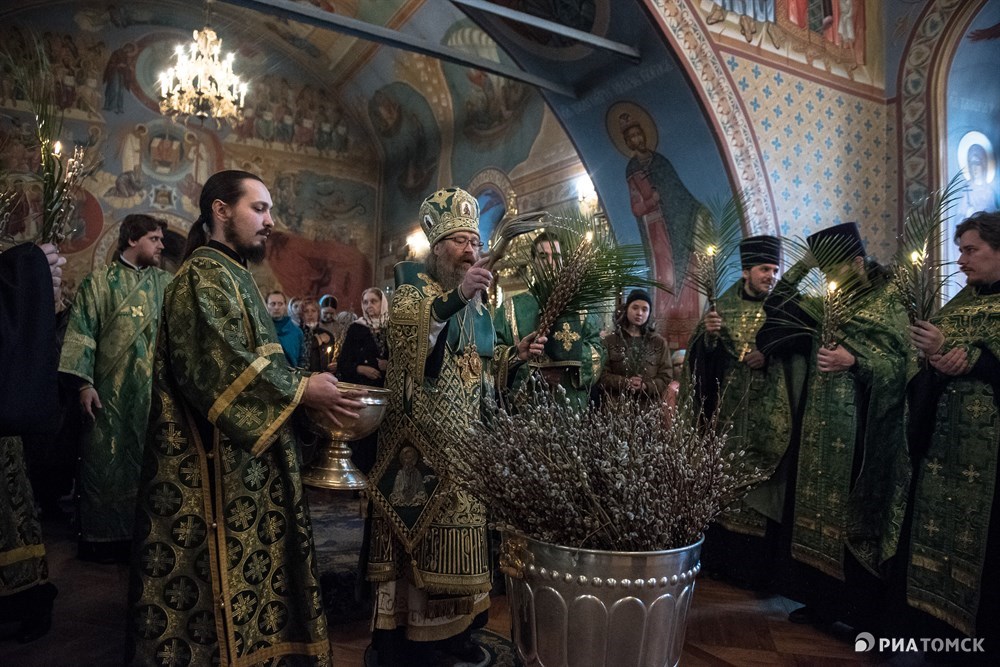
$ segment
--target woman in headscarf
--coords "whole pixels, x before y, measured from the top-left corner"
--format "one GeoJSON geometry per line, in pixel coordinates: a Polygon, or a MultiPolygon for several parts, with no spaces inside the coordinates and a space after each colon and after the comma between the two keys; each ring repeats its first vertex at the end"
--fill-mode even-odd
{"type": "Polygon", "coordinates": [[[616,395],[630,393],[651,400],[664,400],[673,375],[671,353],[665,339],[653,331],[650,325],[651,299],[647,291],[636,289],[629,294],[624,307],[618,317],[616,331],[606,337],[603,342],[608,352],[607,362],[598,384],[608,393],[616,395]]]}
{"type": "Polygon", "coordinates": [[[337,357],[337,376],[344,381],[372,386],[383,387],[388,356],[385,327],[388,317],[388,310],[383,292],[378,287],[370,287],[362,293],[362,316],[356,319],[347,329],[337,357]]]}

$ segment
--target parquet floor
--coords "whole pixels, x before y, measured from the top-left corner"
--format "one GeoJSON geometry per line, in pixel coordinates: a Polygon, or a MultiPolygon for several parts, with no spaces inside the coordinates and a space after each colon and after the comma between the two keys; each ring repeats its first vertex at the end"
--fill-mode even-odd
{"type": "MultiPolygon", "coordinates": [[[[920,655],[879,656],[853,652],[854,635],[841,625],[828,630],[788,623],[786,613],[798,605],[777,596],[764,597],[705,578],[698,582],[691,613],[682,663],[685,667],[779,665],[824,667],[838,665],[889,664],[906,667],[923,663],[920,655]]],[[[0,641],[0,667],[110,667],[120,665],[125,635],[125,603],[128,573],[125,567],[90,564],[75,560],[75,545],[67,523],[46,521],[43,527],[50,559],[51,578],[59,588],[51,633],[32,644],[22,646],[12,641],[0,641]]],[[[330,627],[336,667],[361,667],[370,632],[366,621],[330,627]]],[[[489,628],[509,637],[509,615],[504,597],[495,599],[489,628]]]]}

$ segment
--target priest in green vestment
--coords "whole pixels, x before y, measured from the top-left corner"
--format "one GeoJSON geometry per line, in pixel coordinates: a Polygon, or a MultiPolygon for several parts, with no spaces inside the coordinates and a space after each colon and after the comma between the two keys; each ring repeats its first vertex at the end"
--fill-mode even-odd
{"type": "Polygon", "coordinates": [[[688,344],[687,360],[700,405],[706,415],[713,414],[717,406],[720,422],[731,427],[728,443],[729,452],[743,451],[745,465],[758,471],[758,486],[708,529],[704,558],[706,568],[740,585],[761,589],[768,588],[776,562],[777,532],[781,519],[787,481],[784,467],[779,471],[792,435],[792,412],[789,395],[790,366],[774,355],[767,357],[756,347],[756,335],[764,323],[764,301],[777,283],[781,261],[781,241],[778,237],[763,235],[743,239],[739,246],[742,277],[719,297],[715,309],[706,313],[688,344]]]}
{"type": "Polygon", "coordinates": [[[167,289],[154,366],[152,403],[139,494],[129,598],[127,665],[330,665],[331,660],[308,504],[301,484],[299,443],[293,427],[293,414],[302,405],[337,423],[362,405],[341,391],[330,373],[308,374],[289,366],[273,324],[247,263],[262,261],[272,225],[270,193],[257,176],[243,171],[222,171],[207,180],[200,198],[201,215],[189,234],[186,260],[167,289]]]}
{"type": "MultiPolygon", "coordinates": [[[[561,385],[572,404],[582,408],[587,405],[592,387],[598,381],[606,359],[606,351],[600,336],[602,321],[595,313],[580,312],[562,316],[556,320],[543,355],[521,366],[512,380],[511,390],[516,392],[533,371],[541,373],[550,386],[561,385]]],[[[506,300],[497,310],[493,317],[499,343],[515,346],[521,338],[536,330],[540,314],[539,302],[531,292],[524,292],[506,300]]],[[[533,239],[532,252],[533,272],[543,271],[554,277],[561,267],[561,251],[559,239],[553,233],[543,232],[533,239]]]]}
{"type": "MultiPolygon", "coordinates": [[[[822,230],[806,238],[813,260],[799,262],[788,270],[765,303],[765,323],[757,337],[762,351],[803,352],[809,365],[797,446],[789,461],[791,473],[781,531],[790,557],[783,571],[782,593],[807,605],[789,615],[796,622],[840,620],[872,629],[884,589],[885,563],[896,553],[909,474],[904,431],[905,387],[913,356],[906,340],[907,314],[886,270],[867,257],[857,224],[847,223],[822,230]],[[819,341],[817,315],[823,308],[802,301],[820,297],[799,295],[797,286],[816,263],[828,281],[841,285],[845,318],[833,333],[833,341],[819,341]]],[[[802,397],[792,396],[794,406],[802,397]]]]}
{"type": "Polygon", "coordinates": [[[373,645],[380,665],[409,666],[451,664],[456,659],[478,664],[485,656],[470,640],[471,629],[484,623],[492,584],[485,507],[441,472],[447,469],[445,447],[458,448],[481,413],[481,402],[530,356],[543,353],[544,338],[527,335],[515,346],[498,344],[490,314],[482,299],[493,279],[480,256],[479,207],[475,197],[456,187],[435,192],[422,203],[418,217],[431,249],[424,264],[405,262],[396,266],[396,287],[390,306],[388,327],[389,361],[385,385],[392,392],[379,437],[379,450],[369,489],[375,508],[367,577],[376,584],[373,645]]]}
{"type": "Polygon", "coordinates": [[[127,215],[119,227],[118,258],[108,266],[95,270],[83,279],[72,308],[62,350],[59,371],[72,377],[79,390],[80,408],[91,425],[82,438],[76,488],[80,531],[78,557],[99,562],[127,562],[135,515],[135,503],[149,411],[154,350],[161,313],[163,293],[172,276],[159,268],[166,223],[145,214],[127,215]]]}
{"type": "MultiPolygon", "coordinates": [[[[947,624],[965,636],[984,638],[987,654],[999,651],[1000,585],[993,577],[1000,567],[1000,481],[998,474],[1000,375],[1000,213],[977,213],[956,227],[955,238],[960,250],[958,266],[967,275],[967,285],[928,322],[917,321],[910,329],[912,342],[926,357],[930,364],[911,381],[909,438],[913,463],[913,486],[906,524],[907,549],[901,554],[906,601],[910,606],[947,624]]],[[[911,623],[919,627],[919,617],[911,623]]]]}

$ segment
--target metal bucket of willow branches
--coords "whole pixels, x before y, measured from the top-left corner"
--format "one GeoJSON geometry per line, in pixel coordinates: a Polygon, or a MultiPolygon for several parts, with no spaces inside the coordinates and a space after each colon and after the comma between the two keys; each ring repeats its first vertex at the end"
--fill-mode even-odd
{"type": "Polygon", "coordinates": [[[504,532],[500,556],[501,568],[507,578],[507,591],[512,623],[512,638],[526,666],[551,667],[662,667],[678,665],[683,647],[688,612],[700,566],[699,558],[703,539],[683,548],[648,552],[622,552],[567,548],[541,542],[516,533],[504,532]]]}
{"type": "Polygon", "coordinates": [[[507,576],[513,639],[526,665],[541,667],[655,667],[678,665],[706,526],[743,494],[756,475],[742,464],[743,453],[728,444],[728,429],[714,414],[706,417],[695,408],[689,391],[666,415],[659,403],[612,396],[597,404],[578,409],[559,387],[516,397],[484,412],[476,424],[446,449],[451,479],[485,504],[491,521],[504,535],[500,556],[500,567],[507,576]]]}

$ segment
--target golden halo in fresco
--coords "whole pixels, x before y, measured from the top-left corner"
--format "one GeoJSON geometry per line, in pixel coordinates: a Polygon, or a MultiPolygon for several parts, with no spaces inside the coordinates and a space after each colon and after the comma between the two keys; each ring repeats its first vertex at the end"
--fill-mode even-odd
{"type": "Polygon", "coordinates": [[[609,137],[619,152],[628,157],[632,156],[633,152],[626,143],[624,138],[625,130],[636,125],[642,129],[646,138],[646,144],[649,150],[655,151],[658,143],[658,132],[655,123],[649,113],[641,106],[633,102],[621,101],[610,106],[605,116],[606,129],[609,137]]]}

